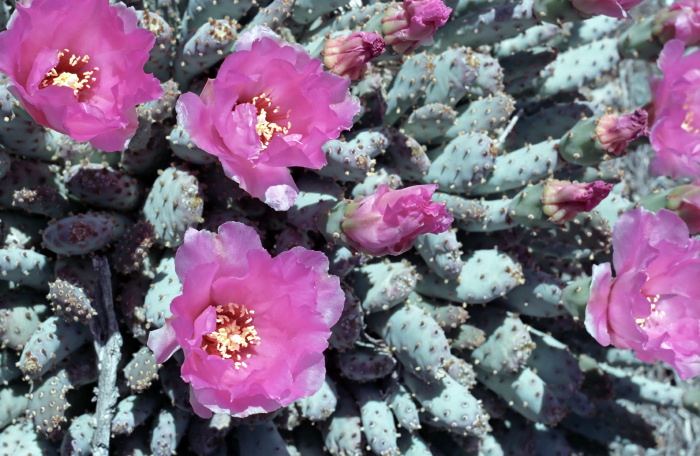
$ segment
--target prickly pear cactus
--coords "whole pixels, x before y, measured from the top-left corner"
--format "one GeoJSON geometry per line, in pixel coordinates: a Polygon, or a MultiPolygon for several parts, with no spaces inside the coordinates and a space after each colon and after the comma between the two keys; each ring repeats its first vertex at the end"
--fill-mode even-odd
{"type": "MultiPolygon", "coordinates": [[[[118,130],[130,131],[130,139],[111,149],[84,124],[80,133],[51,121],[65,115],[64,99],[36,107],[27,92],[63,94],[83,106],[94,82],[111,70],[104,65],[91,29],[80,33],[70,49],[51,51],[53,31],[31,30],[24,34],[38,42],[0,56],[0,110],[0,454],[72,454],[450,455],[691,454],[661,435],[681,412],[688,428],[700,427],[698,387],[680,380],[667,366],[646,367],[628,351],[599,346],[586,331],[593,266],[613,260],[614,223],[636,204],[683,213],[694,203],[696,230],[700,203],[689,197],[679,204],[671,179],[655,178],[650,196],[637,181],[651,182],[637,164],[650,152],[648,142],[620,126],[604,129],[610,117],[635,112],[652,99],[645,79],[659,55],[680,7],[653,12],[657,2],[622,1],[550,0],[221,0],[131,1],[82,0],[87,5],[114,3],[126,27],[148,32],[141,41],[154,43],[138,64],[156,79],[162,94],[120,117],[118,130]],[[232,415],[212,404],[237,399],[237,390],[217,397],[218,370],[189,362],[186,351],[158,360],[148,337],[155,330],[174,332],[172,302],[187,290],[206,302],[222,290],[185,279],[186,274],[213,275],[214,259],[193,273],[185,255],[212,258],[219,253],[186,246],[198,228],[213,231],[230,220],[252,226],[273,256],[311,250],[322,252],[345,297],[341,316],[329,331],[324,368],[301,380],[318,391],[267,413],[263,392],[270,381],[282,397],[287,370],[274,379],[235,377],[256,395],[247,413],[232,415]],[[396,234],[417,218],[399,215],[396,224],[382,232],[368,206],[401,211],[406,200],[371,203],[376,195],[422,187],[455,220],[447,230],[396,234]],[[288,54],[303,55],[294,65],[317,79],[307,91],[287,67],[272,75],[236,76],[215,83],[231,67],[229,57],[249,54],[252,41],[266,37],[285,44],[288,54]],[[360,112],[326,139],[306,140],[338,120],[290,114],[301,101],[324,107],[357,104],[360,112]],[[22,88],[9,61],[17,53],[32,54],[31,90],[22,88]],[[371,250],[350,233],[352,228],[372,244],[387,235],[402,246],[400,253],[371,250]],[[587,184],[585,192],[606,191],[595,203],[564,200],[587,184]],[[324,88],[331,75],[350,95],[341,103],[324,88]],[[211,388],[208,406],[193,400],[196,388],[211,388]],[[286,211],[269,202],[295,194],[286,211]],[[205,109],[222,103],[223,115],[210,118],[205,109]],[[193,371],[205,372],[209,385],[192,382],[193,371]],[[182,101],[201,94],[195,110],[182,101]],[[238,88],[253,83],[262,93],[238,88]],[[313,151],[299,162],[307,143],[313,151]]],[[[50,1],[0,1],[0,44],[24,11],[50,1]]],[[[245,62],[263,72],[279,63],[263,54],[245,62]]],[[[690,111],[681,128],[696,138],[700,130],[690,111]]],[[[59,35],[74,32],[66,21],[54,20],[59,35]]],[[[266,317],[250,312],[250,321],[235,316],[235,327],[266,317]]],[[[203,350],[205,342],[188,340],[190,350],[203,350]]],[[[304,341],[305,327],[288,330],[304,341]]],[[[105,55],[126,44],[113,40],[105,55]]],[[[240,335],[219,343],[241,345],[240,335]]],[[[275,301],[271,313],[288,304],[275,301]]]]}

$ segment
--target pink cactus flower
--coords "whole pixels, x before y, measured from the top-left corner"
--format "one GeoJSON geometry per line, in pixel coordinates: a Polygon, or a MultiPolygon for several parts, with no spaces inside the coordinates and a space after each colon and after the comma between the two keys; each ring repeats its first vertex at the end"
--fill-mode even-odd
{"type": "Polygon", "coordinates": [[[332,38],[327,39],[322,53],[324,57],[323,61],[325,66],[334,74],[354,80],[362,79],[367,70],[369,61],[385,52],[385,42],[379,34],[366,32],[354,32],[348,35],[342,35],[332,38]]]}
{"type": "Polygon", "coordinates": [[[68,135],[76,141],[88,141],[96,148],[110,152],[124,149],[138,127],[136,104],[157,99],[163,95],[158,79],[142,71],[156,38],[151,32],[137,27],[136,11],[121,4],[110,6],[108,0],[85,0],[78,3],[70,0],[32,0],[17,3],[6,30],[0,34],[0,71],[11,79],[10,91],[37,123],[68,135]]]}
{"type": "Polygon", "coordinates": [[[635,6],[641,3],[644,0],[570,0],[575,9],[585,17],[590,17],[598,15],[602,15],[621,19],[630,17],[628,11],[635,6]]]}
{"type": "Polygon", "coordinates": [[[625,149],[630,142],[648,134],[647,122],[648,116],[647,112],[641,109],[637,109],[634,113],[620,116],[611,114],[604,114],[597,122],[595,133],[602,146],[603,150],[615,156],[620,156],[624,154],[625,149]]]}
{"type": "Polygon", "coordinates": [[[190,93],[182,94],[176,106],[179,123],[190,135],[197,146],[209,153],[218,157],[227,176],[239,183],[242,189],[277,210],[289,210],[299,192],[287,167],[294,166],[318,169],[328,163],[321,147],[328,140],[337,138],[341,131],[351,128],[354,116],[359,110],[359,103],[352,98],[348,90],[350,80],[323,71],[320,59],[312,59],[300,45],[287,43],[268,28],[257,26],[237,39],[236,51],[225,59],[215,79],[208,81],[200,96],[190,93]]]}
{"type": "Polygon", "coordinates": [[[390,190],[387,184],[382,184],[373,195],[358,198],[346,205],[341,226],[343,241],[360,252],[372,255],[397,255],[409,250],[419,235],[429,233],[437,234],[446,231],[453,221],[453,215],[446,210],[445,204],[430,201],[438,185],[417,185],[397,190],[390,190]]]}
{"type": "Polygon", "coordinates": [[[653,32],[659,39],[663,43],[675,39],[683,41],[686,46],[695,46],[700,44],[700,0],[681,0],[675,2],[669,7],[662,10],[658,13],[654,19],[654,27],[653,32]]]}
{"type": "Polygon", "coordinates": [[[541,201],[543,205],[542,210],[545,215],[549,216],[550,221],[557,223],[564,223],[574,219],[579,213],[591,211],[594,208],[608,195],[612,188],[612,184],[609,184],[602,181],[595,181],[591,183],[584,183],[556,180],[551,180],[545,183],[541,201]]]}
{"type": "Polygon", "coordinates": [[[664,78],[652,82],[654,116],[650,136],[655,155],[650,164],[650,172],[655,175],[665,175],[675,178],[685,177],[696,178],[700,177],[700,70],[700,51],[696,51],[684,56],[684,43],[678,40],[671,40],[664,46],[658,61],[659,66],[664,73],[664,78]]]}
{"type": "Polygon", "coordinates": [[[210,417],[212,413],[227,413],[237,417],[272,411],[315,393],[321,386],[325,377],[324,351],[327,347],[331,329],[342,313],[345,298],[337,277],[328,274],[329,261],[322,253],[296,247],[273,258],[263,247],[254,229],[238,222],[228,222],[219,227],[218,234],[190,229],[186,232],[184,244],[177,249],[175,260],[176,271],[183,285],[183,292],[171,304],[172,316],[162,328],[150,333],[148,345],[156,355],[157,362],[162,363],[181,347],[184,353],[184,360],[181,370],[182,379],[190,385],[190,403],[200,417],[210,417]]]}
{"type": "Polygon", "coordinates": [[[700,234],[700,181],[693,184],[683,185],[675,188],[670,192],[666,206],[667,209],[671,210],[679,216],[686,224],[691,235],[696,235],[700,234]]]}
{"type": "Polygon", "coordinates": [[[420,45],[433,43],[432,38],[436,31],[446,23],[453,9],[448,7],[440,0],[405,0],[401,3],[394,3],[389,6],[382,20],[382,32],[386,43],[392,47],[394,51],[400,54],[407,54],[412,52],[420,45]]]}
{"type": "Polygon", "coordinates": [[[681,219],[670,211],[663,209],[656,214],[640,208],[624,213],[618,220],[613,230],[613,261],[616,277],[612,278],[610,263],[594,266],[591,292],[586,311],[585,324],[589,333],[602,345],[634,350],[638,358],[644,362],[665,361],[676,369],[681,378],[687,379],[700,374],[700,266],[700,240],[689,237],[688,229],[681,219]]]}

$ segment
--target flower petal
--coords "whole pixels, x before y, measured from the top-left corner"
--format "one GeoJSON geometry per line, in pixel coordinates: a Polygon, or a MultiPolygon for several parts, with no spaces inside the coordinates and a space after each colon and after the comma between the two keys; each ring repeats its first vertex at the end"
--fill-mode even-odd
{"type": "Polygon", "coordinates": [[[170,323],[171,318],[168,318],[164,326],[156,330],[150,332],[148,337],[147,346],[152,350],[156,357],[156,362],[161,364],[168,360],[180,347],[177,339],[177,335],[170,323]]]}

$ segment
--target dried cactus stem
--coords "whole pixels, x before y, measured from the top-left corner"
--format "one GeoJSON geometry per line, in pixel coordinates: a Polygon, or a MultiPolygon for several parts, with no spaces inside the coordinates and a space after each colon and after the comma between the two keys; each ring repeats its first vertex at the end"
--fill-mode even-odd
{"type": "Polygon", "coordinates": [[[92,452],[94,456],[105,456],[109,455],[112,415],[119,395],[116,384],[118,366],[121,356],[122,337],[119,331],[113,305],[110,275],[108,262],[104,257],[96,256],[93,260],[93,266],[98,277],[95,305],[98,315],[90,320],[90,328],[93,333],[98,360],[101,368],[98,383],[96,415],[101,418],[97,422],[92,444],[92,452]]]}

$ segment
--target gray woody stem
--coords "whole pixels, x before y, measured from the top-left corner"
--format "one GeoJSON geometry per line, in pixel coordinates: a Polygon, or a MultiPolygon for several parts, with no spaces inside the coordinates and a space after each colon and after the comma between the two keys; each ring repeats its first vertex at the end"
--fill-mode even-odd
{"type": "Polygon", "coordinates": [[[118,398],[118,393],[116,384],[117,372],[117,367],[121,357],[122,336],[119,331],[114,311],[111,283],[111,276],[108,263],[104,257],[96,256],[93,260],[93,266],[98,279],[95,307],[97,311],[97,315],[91,319],[90,326],[94,339],[95,348],[98,358],[99,378],[98,383],[96,413],[95,411],[96,428],[92,444],[93,456],[107,456],[109,452],[109,447],[111,432],[111,423],[115,405],[118,398]]]}

